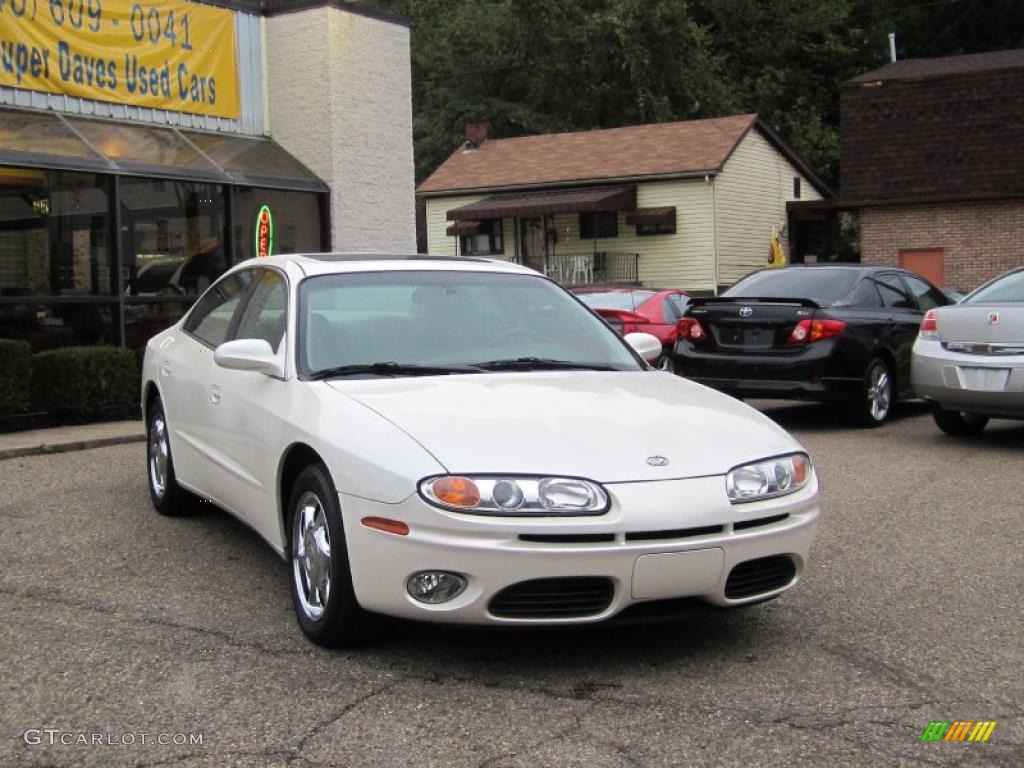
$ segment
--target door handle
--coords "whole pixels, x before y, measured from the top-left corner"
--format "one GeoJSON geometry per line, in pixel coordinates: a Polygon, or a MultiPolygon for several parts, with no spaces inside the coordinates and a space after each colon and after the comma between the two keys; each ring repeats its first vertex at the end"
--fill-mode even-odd
{"type": "Polygon", "coordinates": [[[215,405],[220,404],[222,395],[221,394],[221,388],[217,385],[213,385],[210,390],[209,395],[210,402],[215,405]]]}

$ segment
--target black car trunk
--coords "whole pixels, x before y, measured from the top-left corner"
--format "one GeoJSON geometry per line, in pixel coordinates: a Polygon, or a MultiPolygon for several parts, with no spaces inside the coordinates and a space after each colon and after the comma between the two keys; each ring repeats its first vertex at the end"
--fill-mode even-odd
{"type": "Polygon", "coordinates": [[[813,300],[765,298],[718,298],[692,299],[688,315],[698,320],[708,338],[699,346],[706,352],[717,351],[730,354],[749,352],[759,354],[792,354],[800,350],[800,345],[791,341],[791,335],[802,321],[812,321],[820,311],[819,305],[813,300]]]}

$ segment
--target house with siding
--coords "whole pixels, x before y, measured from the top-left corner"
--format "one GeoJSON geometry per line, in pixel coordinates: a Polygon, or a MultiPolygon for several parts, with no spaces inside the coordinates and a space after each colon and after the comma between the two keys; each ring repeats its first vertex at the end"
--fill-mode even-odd
{"type": "Polygon", "coordinates": [[[1024,265],[1024,49],[939,58],[899,60],[845,82],[841,90],[841,208],[860,211],[860,254],[863,263],[908,267],[939,284],[970,290],[1009,268],[1024,265]]]}
{"type": "Polygon", "coordinates": [[[795,200],[814,201],[833,197],[829,189],[756,114],[504,139],[488,139],[486,120],[468,123],[465,142],[416,190],[425,201],[428,253],[447,256],[480,255],[523,263],[565,284],[628,283],[712,294],[767,263],[773,231],[787,248],[787,203],[795,200]]]}

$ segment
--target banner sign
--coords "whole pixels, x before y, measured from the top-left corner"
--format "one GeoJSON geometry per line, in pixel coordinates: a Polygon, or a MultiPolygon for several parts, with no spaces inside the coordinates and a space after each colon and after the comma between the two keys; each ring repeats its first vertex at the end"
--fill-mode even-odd
{"type": "Polygon", "coordinates": [[[131,105],[237,119],[240,113],[234,16],[232,11],[181,0],[148,0],[142,3],[125,0],[0,0],[0,85],[131,105]]]}

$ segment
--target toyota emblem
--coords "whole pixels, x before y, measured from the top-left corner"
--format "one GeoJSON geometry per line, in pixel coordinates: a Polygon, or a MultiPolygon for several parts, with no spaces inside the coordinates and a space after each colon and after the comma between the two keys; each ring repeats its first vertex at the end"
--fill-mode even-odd
{"type": "Polygon", "coordinates": [[[739,316],[743,317],[747,317],[751,316],[753,311],[751,306],[744,306],[739,309],[739,316]]]}
{"type": "Polygon", "coordinates": [[[999,323],[999,312],[992,312],[988,314],[988,322],[991,326],[999,323]]]}
{"type": "Polygon", "coordinates": [[[660,467],[665,466],[669,464],[669,460],[665,457],[660,455],[655,455],[647,458],[646,461],[650,466],[655,467],[660,467]]]}

